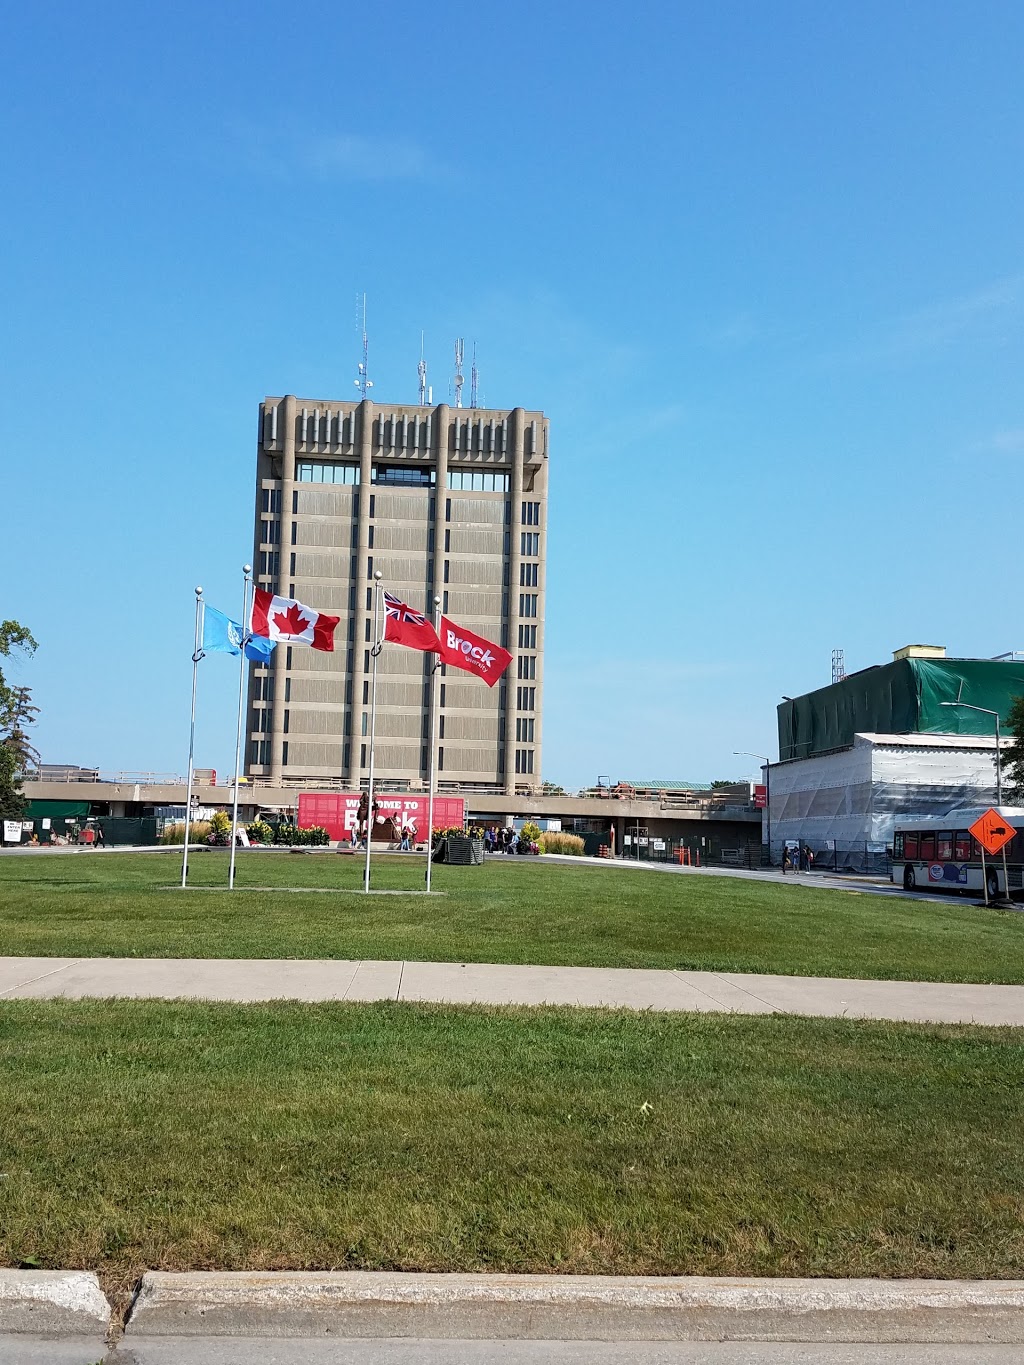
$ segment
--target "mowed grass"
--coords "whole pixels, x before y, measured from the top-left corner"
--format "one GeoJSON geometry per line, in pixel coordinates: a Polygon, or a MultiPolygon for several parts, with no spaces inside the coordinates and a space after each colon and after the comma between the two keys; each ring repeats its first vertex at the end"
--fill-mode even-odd
{"type": "Polygon", "coordinates": [[[1016,1277],[1024,1267],[1024,1034],[1021,1030],[549,1009],[448,1008],[399,1004],[261,1005],[0,1001],[0,1262],[95,1269],[116,1290],[148,1268],[387,1268],[400,1270],[765,1275],[1016,1277]]]}
{"type": "MultiPolygon", "coordinates": [[[[939,904],[812,887],[805,881],[784,885],[752,880],[495,857],[479,868],[436,867],[433,877],[438,896],[361,896],[362,861],[340,855],[240,854],[235,892],[226,891],[227,853],[193,854],[189,881],[201,890],[180,891],[180,853],[39,855],[0,858],[0,955],[398,959],[700,969],[846,977],[1024,983],[1024,915],[982,909],[960,900],[939,904]],[[255,887],[329,887],[339,892],[262,891],[255,887]]],[[[421,889],[423,860],[380,857],[374,861],[374,887],[421,889]]]]}

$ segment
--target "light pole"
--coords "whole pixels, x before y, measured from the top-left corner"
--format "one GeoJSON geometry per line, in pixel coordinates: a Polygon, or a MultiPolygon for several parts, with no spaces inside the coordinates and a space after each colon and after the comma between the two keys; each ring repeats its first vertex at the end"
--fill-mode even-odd
{"type": "Polygon", "coordinates": [[[963,702],[959,700],[953,702],[943,702],[939,705],[974,710],[994,717],[996,747],[995,752],[996,787],[997,793],[997,807],[1002,805],[999,715],[998,711],[963,702]]]}
{"type": "Polygon", "coordinates": [[[766,756],[748,751],[733,751],[735,756],[750,756],[758,758],[764,766],[766,780],[765,784],[766,790],[765,795],[768,851],[769,855],[769,866],[772,866],[771,824],[770,803],[770,759],[766,756]]]}
{"type": "MultiPolygon", "coordinates": [[[[997,808],[1002,806],[1000,738],[999,715],[998,711],[963,702],[960,699],[963,683],[961,682],[957,700],[953,702],[943,702],[939,705],[964,709],[970,709],[993,717],[995,730],[995,759],[997,808]]],[[[1006,848],[1004,843],[1002,850],[1002,857],[1004,876],[1004,895],[1009,901],[1009,885],[1006,858],[1006,848]]],[[[986,884],[985,889],[986,904],[988,899],[988,889],[986,884]]]]}

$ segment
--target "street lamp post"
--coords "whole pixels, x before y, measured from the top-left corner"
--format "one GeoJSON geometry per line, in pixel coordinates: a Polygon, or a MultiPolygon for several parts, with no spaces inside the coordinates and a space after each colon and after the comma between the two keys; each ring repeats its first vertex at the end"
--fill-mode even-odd
{"type": "MultiPolygon", "coordinates": [[[[939,705],[973,710],[993,717],[995,732],[995,768],[996,778],[997,808],[1002,806],[1001,763],[999,713],[998,711],[963,702],[959,698],[954,702],[943,702],[939,705]]],[[[1004,894],[1009,900],[1009,886],[1005,844],[1002,850],[1002,857],[1004,876],[1004,894]]]]}
{"type": "Polygon", "coordinates": [[[766,756],[748,751],[733,751],[735,756],[750,756],[758,758],[764,766],[766,780],[765,784],[766,790],[765,794],[766,810],[767,837],[769,858],[769,866],[772,866],[771,822],[770,803],[770,759],[766,756]]]}

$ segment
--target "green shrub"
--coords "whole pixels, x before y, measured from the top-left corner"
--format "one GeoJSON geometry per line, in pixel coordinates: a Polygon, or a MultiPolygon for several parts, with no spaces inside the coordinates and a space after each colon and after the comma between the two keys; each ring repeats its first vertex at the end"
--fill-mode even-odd
{"type": "Polygon", "coordinates": [[[520,831],[520,838],[526,840],[531,843],[539,843],[542,832],[539,826],[534,822],[525,822],[520,831]]]}
{"type": "Polygon", "coordinates": [[[325,828],[317,826],[306,828],[301,828],[293,824],[282,824],[277,827],[274,842],[281,845],[298,846],[322,846],[330,843],[329,834],[325,828]]]}
{"type": "Polygon", "coordinates": [[[247,833],[251,843],[266,845],[271,845],[275,842],[274,829],[270,824],[262,820],[256,820],[247,826],[247,833]]]}
{"type": "Polygon", "coordinates": [[[209,831],[205,840],[208,844],[227,847],[230,843],[232,823],[231,819],[224,811],[215,811],[209,822],[209,831]]]}
{"type": "Polygon", "coordinates": [[[539,840],[542,853],[560,854],[576,856],[583,856],[585,848],[585,841],[581,836],[560,832],[544,832],[539,840]]]}

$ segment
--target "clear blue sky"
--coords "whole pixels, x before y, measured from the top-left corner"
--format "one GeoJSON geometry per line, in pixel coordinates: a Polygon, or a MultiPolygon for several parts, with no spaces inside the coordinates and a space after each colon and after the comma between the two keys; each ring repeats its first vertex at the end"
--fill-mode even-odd
{"type": "MultiPolygon", "coordinates": [[[[232,612],[250,549],[256,405],[266,392],[351,397],[358,350],[354,296],[369,294],[372,373],[380,400],[414,401],[421,328],[437,397],[446,394],[453,337],[478,341],[485,403],[544,407],[553,422],[544,775],[574,786],[597,777],[718,778],[754,770],[734,749],[775,753],[775,703],[829,680],[831,648],[842,645],[851,671],[918,640],[981,656],[1024,646],[1019,609],[1019,494],[1024,447],[1024,246],[1022,204],[1024,8],[1015,0],[816,3],[411,5],[116,3],[87,7],[46,1],[5,9],[0,125],[2,176],[3,555],[0,612],[31,625],[41,649],[16,675],[35,688],[45,760],[181,772],[186,759],[193,585],[232,612]],[[623,660],[636,680],[627,690],[616,681],[623,660]]],[[[203,664],[198,763],[228,770],[233,746],[234,672],[226,657],[203,664]]]]}

